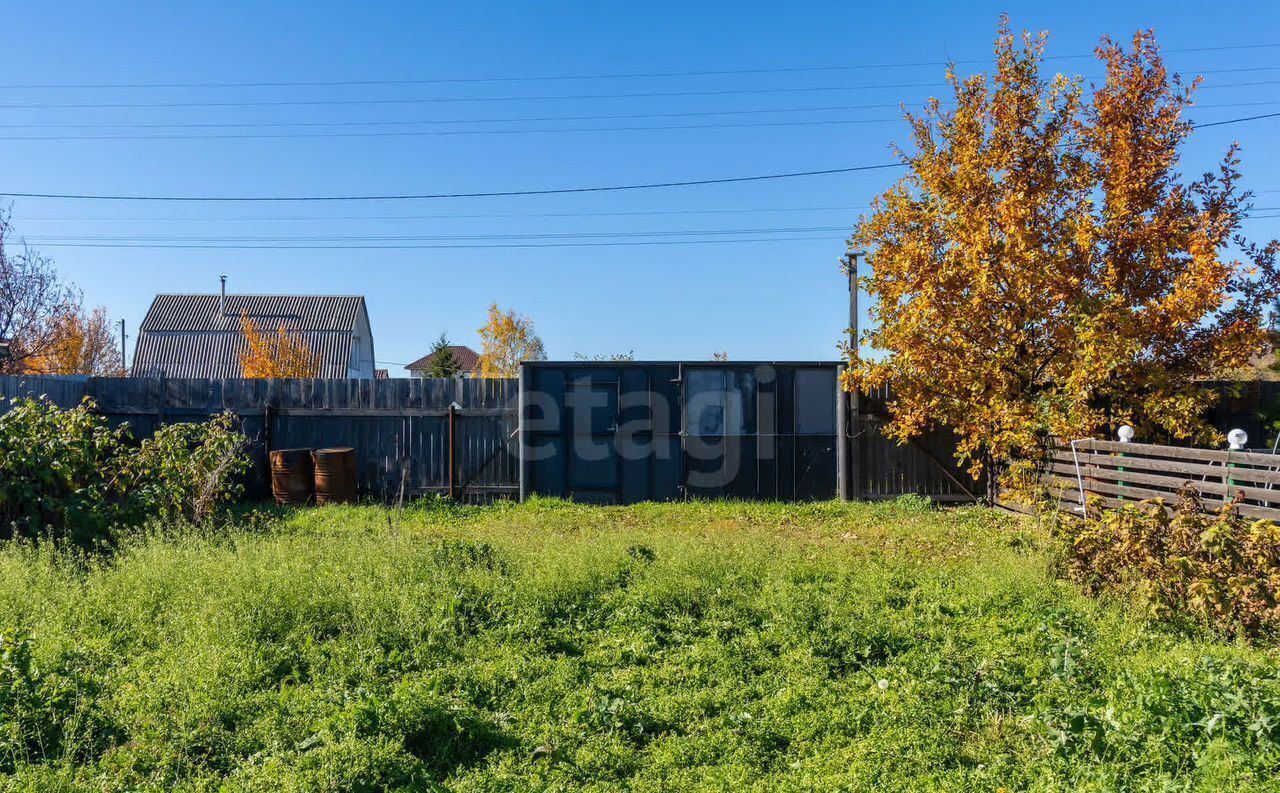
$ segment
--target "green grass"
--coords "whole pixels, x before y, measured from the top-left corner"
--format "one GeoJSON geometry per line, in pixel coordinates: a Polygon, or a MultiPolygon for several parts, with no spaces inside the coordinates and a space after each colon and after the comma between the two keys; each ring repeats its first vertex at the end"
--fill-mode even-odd
{"type": "Polygon", "coordinates": [[[111,560],[91,562],[24,545],[0,549],[0,790],[460,790],[1083,790],[1280,789],[1280,663],[1275,652],[1162,629],[1125,604],[1092,601],[1052,577],[1049,548],[1034,524],[981,509],[931,510],[918,504],[797,506],[720,503],[599,508],[539,502],[483,509],[419,508],[398,514],[374,507],[313,509],[212,536],[160,534],[131,541],[111,560]]]}

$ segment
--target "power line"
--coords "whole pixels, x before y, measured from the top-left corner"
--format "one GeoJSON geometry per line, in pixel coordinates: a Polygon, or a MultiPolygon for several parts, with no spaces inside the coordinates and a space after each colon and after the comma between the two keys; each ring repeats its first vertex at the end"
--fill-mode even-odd
{"type": "MultiPolygon", "coordinates": [[[[525,128],[489,130],[415,130],[295,133],[138,134],[16,135],[0,135],[0,140],[24,141],[113,140],[187,140],[347,138],[380,137],[415,137],[657,131],[818,126],[893,123],[901,121],[901,117],[867,119],[823,119],[799,121],[593,127],[525,128]]],[[[497,123],[501,121],[554,121],[578,118],[607,120],[614,119],[666,117],[739,115],[749,114],[836,111],[858,107],[830,106],[826,107],[613,115],[499,119],[362,122],[241,123],[147,124],[34,124],[0,125],[0,129],[79,129],[298,128],[479,123],[497,123]]],[[[1199,105],[1195,107],[1210,108],[1280,104],[1276,102],[1226,103],[1199,105]]],[[[1270,117],[1260,115],[1221,123],[1270,117]]],[[[1218,126],[1217,122],[1199,126],[1218,126]]]]}
{"type": "MultiPolygon", "coordinates": [[[[189,122],[167,123],[34,123],[0,124],[0,129],[212,129],[360,127],[554,122],[565,121],[593,121],[659,118],[716,117],[720,116],[845,111],[853,110],[898,108],[903,106],[903,101],[879,103],[827,105],[823,106],[702,111],[542,116],[517,116],[497,118],[413,119],[375,121],[262,122],[189,122]]],[[[1209,109],[1277,105],[1280,100],[1194,104],[1196,109],[1209,109]]]]}
{"type": "MultiPolygon", "coordinates": [[[[607,212],[432,214],[398,215],[333,215],[185,217],[133,217],[111,216],[85,217],[21,216],[22,224],[34,222],[85,223],[109,222],[114,223],[196,223],[269,222],[345,222],[429,220],[502,219],[541,219],[554,218],[572,219],[604,217],[651,216],[677,215],[681,216],[727,214],[824,212],[856,212],[868,210],[868,205],[835,207],[802,207],[648,210],[607,212]]],[[[1280,211],[1280,206],[1253,207],[1254,211],[1280,211]]],[[[1280,192],[1262,190],[1253,193],[1280,192]]]]}
{"type": "MultiPolygon", "coordinates": [[[[171,237],[134,238],[48,237],[35,238],[41,247],[125,249],[276,250],[379,250],[535,248],[562,248],[677,245],[832,240],[830,235],[805,236],[819,231],[847,233],[845,226],[814,227],[672,231],[557,234],[447,236],[227,238],[223,239],[171,237]],[[667,239],[645,240],[615,238],[653,235],[715,236],[713,239],[667,239]],[[784,237],[763,237],[758,235],[786,233],[784,237]]],[[[1280,214],[1253,216],[1247,219],[1280,218],[1280,214]]]]}
{"type": "Polygon", "coordinates": [[[606,212],[516,213],[434,214],[396,215],[296,216],[152,217],[71,217],[23,216],[21,221],[94,222],[217,222],[298,221],[386,221],[390,220],[475,219],[566,218],[714,214],[809,212],[859,211],[869,208],[864,206],[823,207],[730,208],[720,209],[646,210],[606,212]]]}
{"type": "Polygon", "coordinates": [[[1201,123],[1194,125],[1194,129],[1200,129],[1250,121],[1271,118],[1280,117],[1280,113],[1265,114],[1206,123],[1201,123]]]}
{"type": "Polygon", "coordinates": [[[941,81],[853,86],[798,86],[773,88],[723,89],[691,91],[658,91],[598,94],[574,94],[484,97],[421,97],[365,99],[279,100],[188,102],[96,103],[33,103],[0,105],[0,109],[127,109],[238,107],[317,106],[350,106],[479,102],[552,101],[676,97],[693,97],[836,91],[850,91],[913,88],[933,88],[945,86],[941,81]]]}
{"type": "Polygon", "coordinates": [[[184,242],[199,243],[226,242],[242,243],[335,242],[397,242],[482,241],[524,239],[586,239],[664,236],[711,236],[751,234],[805,233],[843,231],[846,226],[808,226],[800,227],[624,231],[540,233],[518,233],[461,235],[320,236],[316,235],[294,236],[198,237],[171,236],[139,237],[106,237],[97,235],[77,236],[32,236],[24,239],[42,242],[104,241],[113,242],[184,242]]]}
{"type": "MultiPolygon", "coordinates": [[[[680,237],[776,234],[805,234],[848,230],[845,225],[831,226],[810,226],[689,229],[623,230],[582,232],[537,232],[485,234],[401,235],[323,235],[279,236],[224,236],[216,237],[164,235],[160,236],[44,235],[25,236],[24,240],[42,244],[60,242],[130,243],[250,243],[259,244],[310,243],[350,243],[463,242],[510,240],[580,240],[653,237],[680,237]]],[[[1280,209],[1276,207],[1257,207],[1255,212],[1280,209]]],[[[1280,215],[1252,215],[1251,218],[1268,218],[1280,215]]]]}
{"type": "MultiPolygon", "coordinates": [[[[590,80],[747,75],[783,73],[929,67],[944,67],[948,65],[991,63],[991,58],[976,59],[922,61],[875,64],[848,64],[730,69],[563,75],[526,75],[479,77],[344,80],[324,81],[259,81],[231,82],[217,81],[176,83],[84,83],[10,84],[0,86],[4,90],[53,89],[129,89],[220,88],[375,86],[590,80]]],[[[1255,44],[1161,49],[1163,53],[1192,53],[1280,48],[1280,43],[1255,44]]],[[[1097,57],[1094,53],[1047,55],[1044,60],[1083,59],[1097,57]]]]}
{"type": "Polygon", "coordinates": [[[721,124],[662,125],[612,127],[533,128],[470,130],[401,130],[377,132],[281,133],[222,133],[201,135],[195,134],[92,135],[0,135],[0,140],[13,141],[138,140],[167,140],[296,139],[418,137],[441,137],[528,134],[665,131],[686,130],[715,130],[724,129],[849,125],[901,122],[901,117],[870,119],[790,121],[778,122],[756,122],[721,124]]]}
{"type": "MultiPolygon", "coordinates": [[[[673,112],[541,116],[519,116],[500,118],[422,119],[418,120],[291,122],[226,122],[160,123],[145,124],[131,123],[41,123],[0,124],[0,129],[130,129],[251,128],[366,126],[515,123],[617,120],[656,118],[673,118],[784,113],[817,112],[896,108],[901,107],[901,101],[864,104],[847,104],[805,107],[673,112]]],[[[1202,107],[1238,106],[1238,102],[1225,105],[1205,105],[1202,107]]]]}
{"type": "MultiPolygon", "coordinates": [[[[0,192],[4,196],[16,198],[30,198],[78,200],[141,201],[170,202],[307,202],[412,200],[523,196],[624,191],[760,181],[845,173],[905,167],[903,163],[886,163],[873,165],[738,177],[604,186],[460,193],[366,195],[358,196],[161,196],[65,194],[23,192],[0,192]]],[[[1267,118],[1280,117],[1280,113],[1244,117],[1202,124],[1192,124],[1193,130],[1267,118]]]]}
{"type": "Polygon", "coordinates": [[[0,195],[15,198],[29,198],[83,200],[182,202],[295,202],[378,201],[500,197],[607,192],[761,181],[867,171],[904,167],[901,163],[885,163],[874,165],[722,178],[603,186],[458,193],[319,196],[161,196],[66,194],[0,191],[0,195]]]}
{"type": "MultiPolygon", "coordinates": [[[[151,140],[306,139],[388,137],[442,137],[487,135],[674,131],[852,125],[902,122],[901,116],[870,119],[824,119],[820,120],[708,124],[549,128],[529,128],[473,130],[404,130],[373,132],[270,133],[164,134],[120,135],[0,135],[0,141],[151,140]]],[[[1280,116],[1279,112],[1193,125],[1197,129],[1225,125],[1280,116]]]]}
{"type": "MultiPolygon", "coordinates": [[[[837,239],[829,235],[808,236],[720,238],[716,239],[596,241],[576,242],[541,242],[451,243],[339,244],[243,244],[146,242],[142,243],[122,242],[57,242],[41,243],[41,247],[60,248],[185,250],[264,250],[268,251],[289,250],[464,250],[563,248],[699,245],[807,241],[833,242],[837,239]]],[[[1280,218],[1278,214],[1259,216],[1251,219],[1280,218]]]]}
{"type": "Polygon", "coordinates": [[[272,244],[266,245],[240,244],[227,245],[219,244],[115,243],[41,243],[41,247],[74,248],[176,249],[235,250],[404,250],[437,249],[560,248],[726,244],[818,240],[833,241],[831,235],[817,236],[803,236],[748,238],[726,238],[706,240],[633,240],[629,241],[525,243],[518,242],[483,244],[427,244],[319,245],[272,244]]]}
{"type": "MultiPolygon", "coordinates": [[[[18,110],[31,109],[166,109],[183,108],[355,106],[485,102],[562,101],[675,97],[696,97],[854,91],[945,87],[945,83],[937,81],[926,82],[844,86],[792,86],[788,87],[686,91],[655,91],[622,93],[479,97],[426,97],[359,99],[281,100],[175,102],[43,103],[3,104],[0,109],[18,110]]],[[[1204,85],[1198,90],[1278,84],[1279,80],[1204,85]]],[[[1103,79],[1102,75],[1082,78],[1092,80],[1103,79]]],[[[1268,70],[1276,70],[1280,67],[1253,67],[1268,70]]],[[[1217,70],[1203,70],[1198,73],[1213,73],[1217,70]]]]}

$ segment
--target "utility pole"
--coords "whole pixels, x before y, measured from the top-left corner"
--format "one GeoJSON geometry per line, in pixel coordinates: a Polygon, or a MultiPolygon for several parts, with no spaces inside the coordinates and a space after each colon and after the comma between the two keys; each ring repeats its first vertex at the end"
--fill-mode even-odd
{"type": "Polygon", "coordinates": [[[119,320],[120,329],[122,364],[122,369],[127,377],[128,372],[127,355],[127,346],[126,323],[123,318],[119,320]]]}
{"type": "MultiPolygon", "coordinates": [[[[843,500],[859,500],[862,495],[860,394],[856,391],[845,393],[841,388],[838,392],[837,415],[838,432],[837,465],[838,473],[837,496],[843,500]]],[[[847,254],[842,263],[848,278],[849,301],[848,340],[850,359],[847,365],[853,365],[858,352],[859,320],[858,295],[858,259],[865,254],[860,251],[852,251],[847,254]]]]}
{"type": "Polygon", "coordinates": [[[848,332],[850,349],[856,353],[858,346],[858,331],[859,323],[858,300],[858,259],[864,255],[862,251],[848,253],[845,258],[844,267],[848,276],[849,302],[849,321],[848,332]]]}

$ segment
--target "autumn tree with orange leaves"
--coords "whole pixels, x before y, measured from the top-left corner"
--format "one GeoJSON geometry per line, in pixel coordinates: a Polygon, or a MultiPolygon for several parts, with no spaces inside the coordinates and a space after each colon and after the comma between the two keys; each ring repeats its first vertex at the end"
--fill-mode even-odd
{"type": "Polygon", "coordinates": [[[61,318],[80,310],[82,300],[79,291],[62,280],[50,260],[31,250],[20,240],[17,246],[12,245],[12,232],[7,211],[0,209],[0,346],[0,375],[22,374],[32,371],[32,359],[47,355],[58,338],[58,326],[61,318]]]}
{"type": "Polygon", "coordinates": [[[1232,144],[1212,171],[1189,181],[1179,173],[1180,149],[1194,128],[1185,116],[1197,84],[1167,73],[1152,32],[1136,33],[1129,49],[1104,38],[1096,53],[1106,71],[1105,82],[1086,91],[1081,78],[1041,76],[1046,35],[1014,37],[1003,19],[996,42],[996,74],[961,78],[948,69],[953,108],[931,99],[921,115],[908,114],[915,147],[897,152],[909,172],[876,200],[850,239],[850,248],[869,251],[870,272],[859,283],[873,297],[872,325],[859,344],[885,354],[867,357],[852,349],[845,387],[893,386],[891,436],[903,442],[932,427],[950,427],[960,436],[958,456],[974,470],[1004,471],[1012,459],[1037,459],[1047,437],[1083,438],[1128,422],[1144,432],[1206,442],[1215,433],[1201,417],[1214,398],[1203,379],[1245,365],[1266,343],[1265,310],[1280,292],[1276,240],[1260,247],[1238,235],[1251,195],[1240,189],[1238,146],[1232,144]]]}
{"type": "Polygon", "coordinates": [[[26,371],[35,374],[65,375],[72,374],[111,377],[124,376],[125,370],[118,341],[104,307],[99,307],[87,312],[81,306],[70,306],[49,321],[48,342],[26,361],[26,371]]]}
{"type": "Polygon", "coordinates": [[[489,306],[487,323],[478,330],[482,343],[482,350],[477,365],[477,374],[481,377],[508,378],[518,376],[521,362],[545,360],[546,354],[542,341],[537,335],[532,319],[513,310],[501,310],[495,302],[489,306]]]}
{"type": "Polygon", "coordinates": [[[311,378],[319,375],[319,356],[300,338],[282,323],[274,333],[261,331],[247,314],[241,314],[241,328],[247,344],[247,350],[238,354],[243,377],[248,378],[311,378]]]}

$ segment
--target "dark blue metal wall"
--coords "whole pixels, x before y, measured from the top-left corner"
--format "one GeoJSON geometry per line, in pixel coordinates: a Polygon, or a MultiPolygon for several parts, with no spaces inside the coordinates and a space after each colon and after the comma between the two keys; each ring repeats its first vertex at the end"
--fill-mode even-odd
{"type": "Polygon", "coordinates": [[[837,362],[539,362],[525,364],[521,377],[521,494],[564,497],[587,502],[616,503],[701,497],[792,500],[825,499],[836,496],[837,362]]]}

